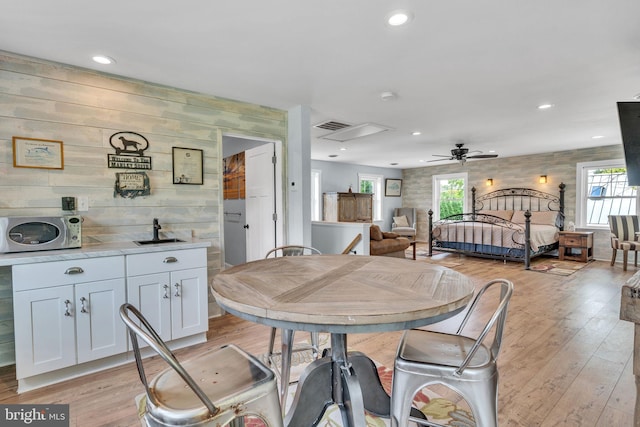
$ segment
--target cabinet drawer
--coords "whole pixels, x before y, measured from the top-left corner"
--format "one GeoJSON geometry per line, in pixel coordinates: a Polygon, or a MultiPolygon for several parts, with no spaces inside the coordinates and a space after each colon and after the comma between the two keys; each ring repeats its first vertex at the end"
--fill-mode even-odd
{"type": "Polygon", "coordinates": [[[201,267],[206,267],[207,263],[206,254],[206,249],[200,248],[195,249],[175,250],[168,251],[129,255],[126,258],[127,276],[133,276],[173,271],[201,267]]]}
{"type": "Polygon", "coordinates": [[[585,246],[585,242],[586,243],[584,238],[580,236],[562,236],[560,243],[562,246],[571,247],[581,247],[585,246]]]}
{"type": "Polygon", "coordinates": [[[83,259],[16,265],[12,267],[13,283],[13,291],[19,291],[49,287],[117,278],[123,278],[125,274],[123,256],[83,259]]]}

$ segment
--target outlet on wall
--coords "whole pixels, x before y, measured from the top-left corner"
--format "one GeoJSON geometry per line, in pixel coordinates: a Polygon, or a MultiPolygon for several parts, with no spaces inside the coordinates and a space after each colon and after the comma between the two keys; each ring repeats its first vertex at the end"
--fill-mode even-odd
{"type": "Polygon", "coordinates": [[[76,201],[75,197],[62,197],[61,201],[62,203],[62,210],[68,211],[72,211],[75,210],[76,201]]]}
{"type": "Polygon", "coordinates": [[[78,197],[78,211],[85,212],[89,210],[89,206],[88,197],[78,197]]]}

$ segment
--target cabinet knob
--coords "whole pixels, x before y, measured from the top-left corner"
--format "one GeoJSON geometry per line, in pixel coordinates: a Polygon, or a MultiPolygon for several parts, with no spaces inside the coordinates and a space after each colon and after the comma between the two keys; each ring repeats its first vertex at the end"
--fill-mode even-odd
{"type": "Polygon", "coordinates": [[[163,261],[163,263],[174,263],[178,262],[177,258],[171,256],[166,258],[163,261]]]}
{"type": "Polygon", "coordinates": [[[71,267],[67,269],[64,274],[71,275],[84,273],[84,270],[80,267],[71,267]]]}

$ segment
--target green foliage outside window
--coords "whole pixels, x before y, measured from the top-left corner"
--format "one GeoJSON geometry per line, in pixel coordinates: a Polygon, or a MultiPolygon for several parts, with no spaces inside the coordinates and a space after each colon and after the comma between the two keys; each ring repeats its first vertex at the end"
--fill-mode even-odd
{"type": "Polygon", "coordinates": [[[452,215],[463,213],[464,183],[464,179],[451,179],[446,181],[441,181],[440,196],[440,218],[445,218],[452,215]]]}
{"type": "Polygon", "coordinates": [[[364,180],[363,179],[360,183],[360,193],[362,193],[373,194],[373,190],[374,186],[372,181],[364,180]]]}

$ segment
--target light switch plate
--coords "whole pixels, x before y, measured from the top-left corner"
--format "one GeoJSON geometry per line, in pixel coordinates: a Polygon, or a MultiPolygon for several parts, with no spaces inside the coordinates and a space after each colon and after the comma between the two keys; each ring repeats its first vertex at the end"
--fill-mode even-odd
{"type": "Polygon", "coordinates": [[[78,197],[78,211],[83,212],[85,212],[89,210],[89,206],[88,197],[78,197]]]}

